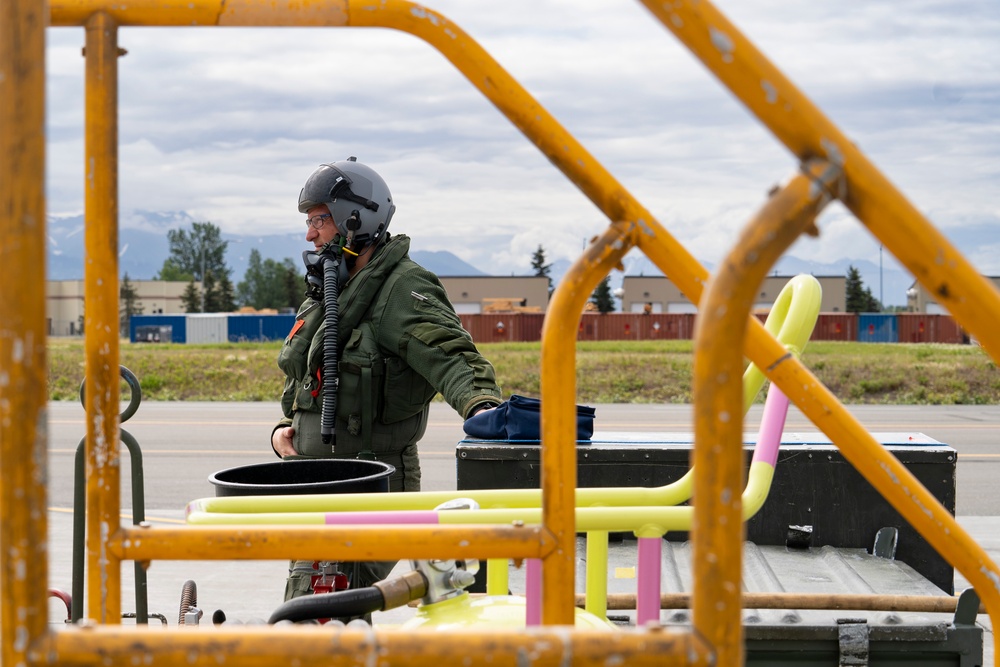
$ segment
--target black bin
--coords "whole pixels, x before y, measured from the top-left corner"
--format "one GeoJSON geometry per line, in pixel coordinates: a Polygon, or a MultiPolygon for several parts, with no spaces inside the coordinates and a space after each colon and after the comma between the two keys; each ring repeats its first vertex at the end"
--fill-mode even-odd
{"type": "Polygon", "coordinates": [[[209,476],[209,481],[216,487],[216,496],[336,494],[389,492],[389,479],[395,470],[394,466],[380,461],[348,459],[294,459],[236,467],[216,472],[209,476]]]}

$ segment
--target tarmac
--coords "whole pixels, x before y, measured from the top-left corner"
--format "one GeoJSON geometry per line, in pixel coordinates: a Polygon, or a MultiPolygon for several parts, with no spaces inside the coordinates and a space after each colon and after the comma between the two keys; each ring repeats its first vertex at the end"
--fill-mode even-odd
{"type": "MultiPolygon", "coordinates": [[[[262,624],[282,601],[288,561],[155,561],[147,569],[147,598],[151,625],[177,625],[182,587],[189,579],[197,584],[197,606],[206,614],[201,623],[210,632],[213,612],[222,609],[230,623],[262,624]]],[[[49,587],[69,593],[72,589],[73,517],[64,488],[53,488],[53,493],[65,497],[50,499],[49,524],[49,587]]],[[[202,417],[168,418],[165,405],[163,414],[146,406],[149,432],[140,434],[141,425],[130,424],[149,454],[147,492],[156,487],[156,475],[166,473],[160,458],[161,445],[155,442],[154,433],[176,425],[192,433],[190,425],[202,417]]],[[[440,451],[422,444],[422,457],[428,456],[427,482],[440,473],[441,480],[432,482],[432,487],[448,488],[444,484],[454,484],[454,473],[449,470],[455,459],[453,426],[442,427],[440,451]],[[441,468],[436,474],[431,468],[441,468]]],[[[1000,516],[990,515],[958,515],[958,523],[982,546],[994,562],[1000,562],[1000,516]]],[[[169,452],[186,475],[171,471],[169,478],[182,486],[176,493],[189,501],[206,493],[189,494],[181,477],[205,478],[192,468],[199,463],[215,469],[223,468],[212,459],[208,463],[197,445],[192,450],[173,448],[169,452]]],[[[609,570],[609,591],[634,592],[634,579],[618,576],[619,571],[627,572],[634,562],[613,560],[633,558],[628,552],[613,548],[609,570]]],[[[992,427],[988,430],[969,418],[971,413],[960,412],[955,419],[972,439],[972,445],[962,445],[963,456],[967,447],[982,447],[985,452],[991,451],[995,440],[992,427]]],[[[155,504],[146,510],[146,520],[155,525],[180,524],[184,522],[182,505],[172,503],[169,510],[155,504]]],[[[136,610],[133,565],[125,562],[122,575],[122,611],[127,613],[136,610]]],[[[414,609],[406,607],[372,615],[375,625],[398,625],[415,615],[414,609]]],[[[82,421],[57,414],[52,418],[53,429],[65,429],[70,435],[61,438],[71,444],[79,437],[82,421]]],[[[977,624],[984,629],[983,664],[994,664],[993,629],[986,614],[980,614],[977,624]]],[[[64,602],[54,597],[49,600],[49,619],[52,626],[64,625],[68,616],[64,602]]],[[[53,449],[50,465],[64,470],[53,477],[65,478],[73,449],[53,449]]],[[[521,571],[511,568],[511,590],[516,594],[523,592],[521,571]]],[[[973,464],[989,469],[996,454],[972,453],[981,458],[973,464]]],[[[239,452],[226,450],[219,455],[241,463],[249,462],[239,452]]],[[[674,417],[658,416],[657,428],[675,428],[674,417]]],[[[955,593],[970,587],[963,575],[955,573],[955,593]]],[[[409,562],[400,562],[394,571],[395,575],[410,570],[409,562]]],[[[245,418],[225,422],[228,429],[240,427],[245,418]]],[[[195,412],[215,407],[194,405],[195,412]]],[[[261,412],[260,406],[248,406],[247,411],[261,412]]],[[[229,433],[227,442],[243,440],[229,433]]],[[[631,420],[626,411],[619,419],[631,420]]],[[[131,624],[135,621],[127,617],[122,624],[131,624]]],[[[991,413],[986,421],[996,424],[991,413]]],[[[582,593],[582,576],[577,578],[582,593]]],[[[206,437],[220,439],[211,432],[206,437]]],[[[206,415],[205,420],[220,418],[206,415]]],[[[977,486],[976,496],[983,497],[977,486]]],[[[257,431],[267,427],[257,424],[257,431]]],[[[906,589],[892,592],[906,594],[906,589]]],[[[76,414],[67,408],[65,414],[76,414]]]]}

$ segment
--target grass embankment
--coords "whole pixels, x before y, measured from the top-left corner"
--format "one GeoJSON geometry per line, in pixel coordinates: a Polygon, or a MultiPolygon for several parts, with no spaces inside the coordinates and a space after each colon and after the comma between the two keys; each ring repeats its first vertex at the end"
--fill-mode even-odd
{"type": "MultiPolygon", "coordinates": [[[[975,345],[889,344],[814,342],[808,345],[802,362],[844,403],[916,404],[1000,404],[1000,372],[984,350],[975,345]]],[[[275,401],[280,393],[283,377],[274,363],[281,343],[214,345],[162,345],[125,343],[120,348],[121,363],[138,376],[145,400],[236,401],[275,401]]],[[[579,343],[577,350],[578,401],[584,403],[691,403],[693,342],[689,341],[659,341],[631,342],[612,341],[579,343]]],[[[481,344],[482,353],[493,362],[505,394],[540,395],[540,343],[481,344]]],[[[76,400],[84,373],[84,346],[80,340],[56,340],[49,342],[49,395],[52,400],[76,400]]]]}

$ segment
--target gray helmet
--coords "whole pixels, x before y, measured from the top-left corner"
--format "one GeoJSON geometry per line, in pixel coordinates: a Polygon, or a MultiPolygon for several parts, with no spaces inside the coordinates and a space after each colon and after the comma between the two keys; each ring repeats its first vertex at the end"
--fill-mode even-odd
{"type": "Polygon", "coordinates": [[[357,249],[376,244],[382,237],[388,227],[395,209],[387,183],[372,169],[356,160],[353,156],[346,160],[322,165],[310,175],[300,193],[298,204],[299,212],[304,213],[316,206],[326,204],[340,233],[346,240],[346,247],[357,249]]]}

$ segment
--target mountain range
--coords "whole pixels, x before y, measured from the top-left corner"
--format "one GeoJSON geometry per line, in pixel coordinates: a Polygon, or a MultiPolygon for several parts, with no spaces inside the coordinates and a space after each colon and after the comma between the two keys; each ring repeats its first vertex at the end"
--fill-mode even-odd
{"type": "MultiPolygon", "coordinates": [[[[119,264],[121,276],[128,275],[131,280],[150,280],[156,275],[169,255],[167,229],[189,226],[193,219],[184,212],[163,213],[135,211],[125,216],[119,229],[119,264]]],[[[783,256],[775,268],[776,275],[792,275],[807,273],[819,276],[846,275],[851,265],[858,269],[865,284],[877,299],[881,294],[885,306],[906,305],[906,292],[914,279],[904,270],[882,268],[870,261],[845,259],[830,263],[811,262],[791,256],[783,256]]],[[[51,217],[48,222],[47,275],[48,280],[78,280],[83,278],[84,254],[83,215],[66,217],[51,217]]],[[[306,245],[300,233],[273,235],[242,235],[223,233],[222,238],[229,243],[226,258],[234,284],[243,280],[251,248],[257,248],[262,258],[280,260],[291,257],[297,264],[306,245]]],[[[494,275],[471,265],[447,250],[428,251],[411,248],[411,258],[440,276],[475,276],[494,275]]],[[[661,271],[645,256],[634,250],[624,258],[624,272],[612,271],[610,284],[613,289],[620,287],[623,275],[662,275],[661,271]]],[[[550,275],[556,285],[571,265],[571,260],[557,259],[552,262],[550,275]]]]}
{"type": "MultiPolygon", "coordinates": [[[[185,214],[164,214],[138,212],[130,218],[130,222],[140,222],[141,226],[120,226],[119,231],[119,268],[121,276],[128,275],[131,280],[149,280],[159,272],[169,255],[168,229],[189,226],[193,220],[185,214]]],[[[48,280],[78,280],[83,278],[84,262],[83,215],[70,217],[50,218],[48,222],[47,275],[48,280]]],[[[303,240],[303,235],[298,233],[270,235],[242,235],[223,233],[221,238],[227,242],[226,264],[232,269],[231,278],[234,284],[242,280],[246,270],[251,249],[256,248],[263,259],[281,260],[288,258],[299,264],[302,252],[310,247],[303,240]]],[[[412,250],[410,254],[413,259],[438,275],[451,276],[481,276],[487,274],[467,263],[448,251],[430,251],[412,250]]]]}

